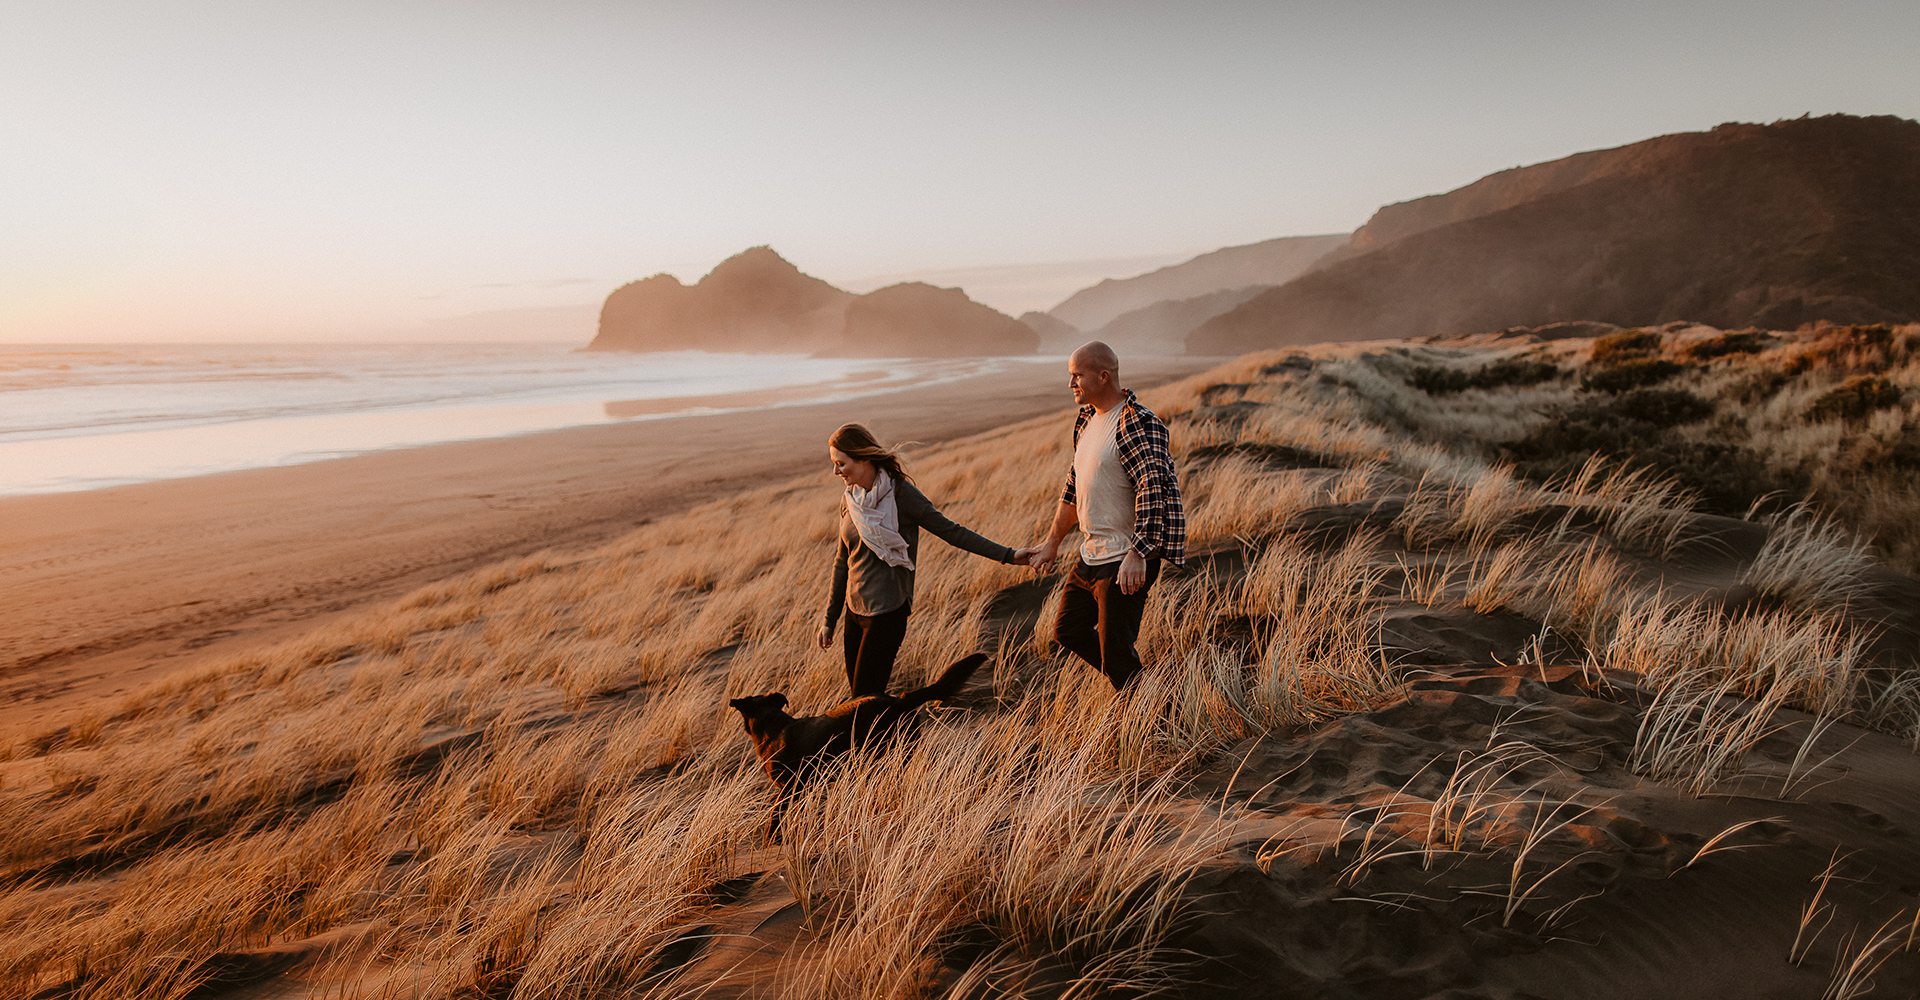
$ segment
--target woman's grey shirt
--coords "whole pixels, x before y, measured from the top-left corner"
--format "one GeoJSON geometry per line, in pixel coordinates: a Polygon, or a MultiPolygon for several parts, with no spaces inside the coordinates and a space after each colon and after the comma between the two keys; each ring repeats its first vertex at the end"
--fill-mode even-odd
{"type": "MultiPolygon", "coordinates": [[[[825,619],[829,626],[837,623],[844,609],[865,616],[884,614],[908,606],[914,590],[914,570],[887,564],[864,542],[843,507],[841,514],[831,593],[825,619]]],[[[1004,563],[1012,562],[1015,550],[962,527],[941,513],[912,483],[898,477],[893,485],[901,535],[906,544],[910,560],[917,566],[919,532],[922,527],[954,547],[1004,563]]]]}

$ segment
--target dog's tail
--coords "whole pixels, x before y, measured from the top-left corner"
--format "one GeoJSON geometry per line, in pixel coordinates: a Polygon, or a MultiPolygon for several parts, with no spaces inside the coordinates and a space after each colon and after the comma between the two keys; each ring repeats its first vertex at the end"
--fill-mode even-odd
{"type": "Polygon", "coordinates": [[[942,672],[934,682],[926,686],[900,695],[899,700],[909,708],[914,708],[931,701],[943,701],[952,697],[968,680],[975,671],[988,660],[988,655],[977,652],[956,661],[942,672]]]}

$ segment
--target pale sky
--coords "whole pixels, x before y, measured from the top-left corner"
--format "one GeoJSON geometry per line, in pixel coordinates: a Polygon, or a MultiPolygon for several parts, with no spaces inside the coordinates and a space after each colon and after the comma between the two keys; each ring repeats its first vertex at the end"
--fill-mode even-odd
{"type": "Polygon", "coordinates": [[[1358,227],[1378,205],[1454,188],[1492,171],[1672,132],[1838,111],[1920,118],[1920,3],[1259,3],[555,2],[0,2],[0,342],[339,339],[525,335],[585,341],[599,300],[618,283],[666,270],[691,280],[738,249],[768,243],[810,273],[854,289],[904,275],[960,286],[1009,313],[1047,306],[1100,276],[1130,274],[1225,245],[1358,227]]]}

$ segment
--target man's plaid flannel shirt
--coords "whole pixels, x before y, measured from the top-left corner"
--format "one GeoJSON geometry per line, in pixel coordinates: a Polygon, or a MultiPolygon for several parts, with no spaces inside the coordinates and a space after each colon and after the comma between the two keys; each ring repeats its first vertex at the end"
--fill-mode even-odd
{"type": "MultiPolygon", "coordinates": [[[[1133,391],[1126,389],[1116,433],[1121,467],[1135,487],[1134,549],[1144,558],[1158,557],[1176,566],[1184,564],[1186,524],[1179,488],[1171,457],[1169,432],[1164,422],[1138,401],[1133,391]]],[[[1072,434],[1076,448],[1081,432],[1095,412],[1093,406],[1080,407],[1072,434]]],[[[1076,504],[1075,472],[1070,468],[1061,501],[1076,504]]]]}

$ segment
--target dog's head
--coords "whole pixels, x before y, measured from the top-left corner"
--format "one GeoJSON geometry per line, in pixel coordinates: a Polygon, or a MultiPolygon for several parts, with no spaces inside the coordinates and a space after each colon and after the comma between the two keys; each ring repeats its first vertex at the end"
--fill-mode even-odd
{"type": "Polygon", "coordinates": [[[790,718],[785,711],[788,700],[784,693],[771,693],[730,699],[730,706],[740,712],[749,731],[766,728],[790,718]]]}

